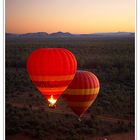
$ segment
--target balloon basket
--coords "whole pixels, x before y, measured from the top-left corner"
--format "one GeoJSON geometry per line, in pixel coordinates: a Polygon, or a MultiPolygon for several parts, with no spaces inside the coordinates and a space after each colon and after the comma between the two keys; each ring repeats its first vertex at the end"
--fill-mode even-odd
{"type": "Polygon", "coordinates": [[[78,120],[80,123],[82,121],[80,117],[79,116],[78,120]]]}
{"type": "Polygon", "coordinates": [[[55,109],[56,108],[56,104],[49,104],[49,108],[55,109]]]}

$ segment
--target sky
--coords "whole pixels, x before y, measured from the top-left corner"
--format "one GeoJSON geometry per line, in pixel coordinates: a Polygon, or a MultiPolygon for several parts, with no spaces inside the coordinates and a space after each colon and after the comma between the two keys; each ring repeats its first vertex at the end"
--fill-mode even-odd
{"type": "Polygon", "coordinates": [[[135,0],[5,0],[5,12],[6,32],[13,33],[18,33],[41,32],[46,32],[50,33],[60,31],[64,32],[77,33],[84,33],[107,32],[135,32],[135,0]]]}

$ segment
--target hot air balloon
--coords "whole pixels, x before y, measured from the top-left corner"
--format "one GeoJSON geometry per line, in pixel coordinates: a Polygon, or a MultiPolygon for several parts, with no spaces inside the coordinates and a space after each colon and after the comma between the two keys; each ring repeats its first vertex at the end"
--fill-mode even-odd
{"type": "Polygon", "coordinates": [[[54,108],[57,100],[59,97],[64,91],[70,83],[74,77],[76,72],[77,64],[77,62],[74,55],[69,51],[67,49],[61,48],[41,48],[32,52],[29,56],[27,60],[27,71],[31,80],[35,85],[39,91],[43,94],[46,100],[48,100],[49,104],[49,107],[54,108]]]}
{"type": "Polygon", "coordinates": [[[79,116],[79,120],[95,100],[98,94],[99,90],[99,83],[98,79],[93,73],[86,71],[77,71],[75,76],[74,78],[62,96],[74,113],[79,116]]]}

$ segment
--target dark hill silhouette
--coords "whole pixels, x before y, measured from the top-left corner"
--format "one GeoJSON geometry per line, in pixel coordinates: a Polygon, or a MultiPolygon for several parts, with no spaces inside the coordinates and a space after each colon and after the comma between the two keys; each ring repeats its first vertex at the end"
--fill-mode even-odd
{"type": "Polygon", "coordinates": [[[52,33],[48,36],[53,37],[73,37],[73,35],[71,33],[67,32],[66,33],[60,32],[55,32],[57,33],[52,33]]]}
{"type": "Polygon", "coordinates": [[[72,34],[68,32],[57,32],[49,34],[46,32],[37,32],[33,33],[20,34],[10,33],[6,33],[6,37],[7,39],[22,38],[33,38],[38,39],[53,38],[66,38],[81,37],[92,37],[96,38],[101,37],[105,38],[112,37],[131,37],[135,35],[134,32],[105,32],[101,33],[85,34],[72,34]]]}

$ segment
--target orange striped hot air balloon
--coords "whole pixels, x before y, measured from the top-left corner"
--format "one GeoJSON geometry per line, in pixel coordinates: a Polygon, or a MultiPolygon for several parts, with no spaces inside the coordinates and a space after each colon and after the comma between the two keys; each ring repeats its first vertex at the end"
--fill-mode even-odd
{"type": "Polygon", "coordinates": [[[86,111],[91,105],[95,100],[98,94],[99,90],[99,82],[97,78],[93,73],[86,71],[77,71],[77,72],[74,78],[68,87],[65,91],[63,95],[63,97],[75,114],[79,116],[80,119],[86,111]]]}
{"type": "Polygon", "coordinates": [[[61,95],[70,83],[74,77],[76,72],[77,64],[76,60],[74,56],[71,52],[66,49],[62,48],[41,48],[32,52],[29,56],[27,62],[27,70],[30,78],[37,88],[44,96],[49,103],[50,108],[51,107],[55,107],[55,104],[60,95],[61,95]]]}

